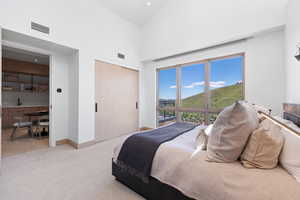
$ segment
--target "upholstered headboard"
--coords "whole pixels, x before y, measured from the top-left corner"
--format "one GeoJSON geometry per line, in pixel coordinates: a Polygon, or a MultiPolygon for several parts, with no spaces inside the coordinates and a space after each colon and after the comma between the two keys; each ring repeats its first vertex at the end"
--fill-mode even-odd
{"type": "Polygon", "coordinates": [[[283,115],[284,119],[285,119],[289,120],[293,122],[300,127],[300,104],[291,104],[285,103],[283,107],[284,107],[284,117],[283,115]]]}

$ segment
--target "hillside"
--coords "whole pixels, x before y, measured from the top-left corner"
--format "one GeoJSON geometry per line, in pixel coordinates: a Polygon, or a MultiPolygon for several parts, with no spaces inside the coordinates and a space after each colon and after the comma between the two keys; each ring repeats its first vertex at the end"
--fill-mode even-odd
{"type": "MultiPolygon", "coordinates": [[[[228,87],[219,88],[212,90],[211,91],[212,104],[212,108],[221,109],[227,106],[232,104],[237,100],[239,100],[243,98],[242,93],[243,95],[243,84],[235,84],[237,85],[226,86],[228,87]]],[[[183,107],[196,108],[203,108],[204,106],[204,93],[200,93],[200,94],[195,95],[182,100],[182,105],[183,107]]]]}

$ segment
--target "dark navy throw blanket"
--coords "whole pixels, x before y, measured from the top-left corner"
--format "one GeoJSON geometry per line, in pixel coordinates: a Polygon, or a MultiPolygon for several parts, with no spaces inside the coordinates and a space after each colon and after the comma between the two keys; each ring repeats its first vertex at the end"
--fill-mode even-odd
{"type": "Polygon", "coordinates": [[[190,123],[176,122],[176,123],[160,128],[149,131],[138,133],[131,136],[123,143],[122,147],[118,156],[117,163],[120,168],[124,171],[132,175],[137,177],[143,181],[143,182],[148,183],[151,171],[153,159],[157,150],[162,143],[172,140],[182,134],[194,129],[196,125],[190,123]]]}

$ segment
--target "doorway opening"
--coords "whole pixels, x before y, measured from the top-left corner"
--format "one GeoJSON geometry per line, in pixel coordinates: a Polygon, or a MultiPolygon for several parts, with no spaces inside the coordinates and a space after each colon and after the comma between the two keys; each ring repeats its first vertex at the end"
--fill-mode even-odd
{"type": "Polygon", "coordinates": [[[45,55],[38,53],[12,47],[8,46],[2,46],[2,156],[4,157],[32,151],[49,147],[49,104],[50,100],[49,96],[49,71],[50,59],[49,55],[45,55]]]}

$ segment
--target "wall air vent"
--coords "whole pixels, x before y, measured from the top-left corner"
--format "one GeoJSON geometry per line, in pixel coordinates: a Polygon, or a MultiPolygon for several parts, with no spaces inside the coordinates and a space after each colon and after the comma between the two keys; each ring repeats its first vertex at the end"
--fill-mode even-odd
{"type": "Polygon", "coordinates": [[[34,30],[47,34],[51,33],[50,32],[50,28],[46,26],[33,22],[31,22],[31,29],[34,30]]]}
{"type": "Polygon", "coordinates": [[[123,59],[125,59],[125,55],[121,53],[118,53],[117,57],[118,55],[118,58],[123,59]]]}

